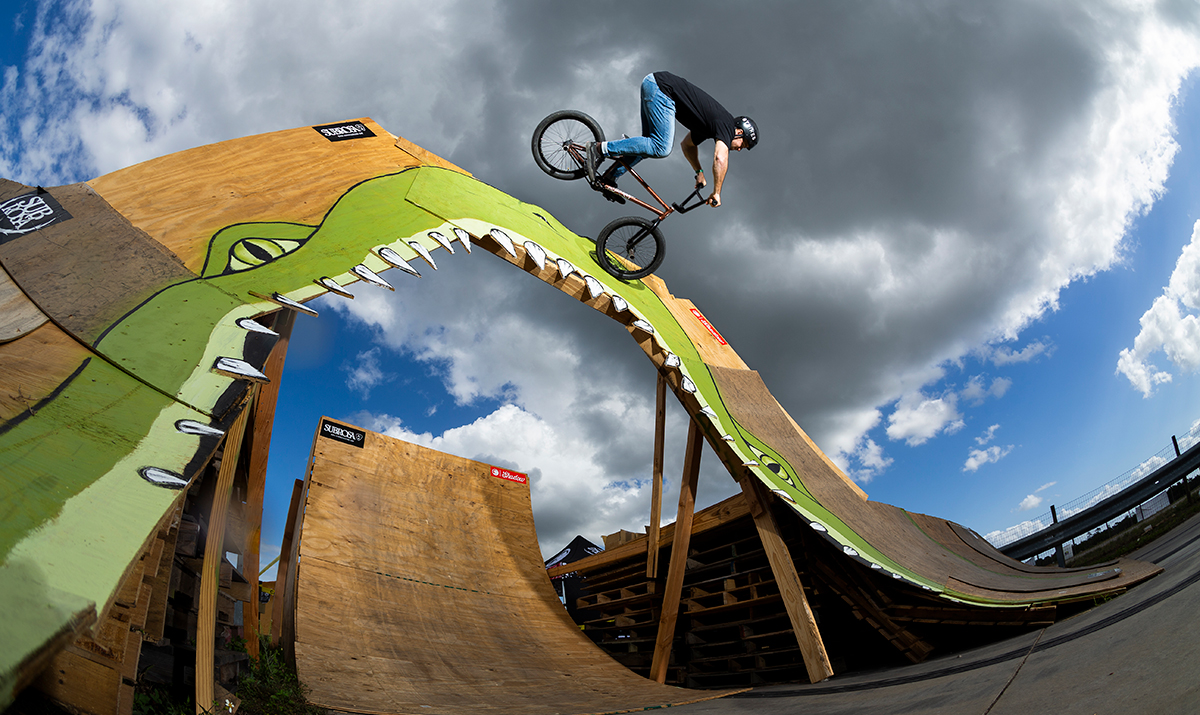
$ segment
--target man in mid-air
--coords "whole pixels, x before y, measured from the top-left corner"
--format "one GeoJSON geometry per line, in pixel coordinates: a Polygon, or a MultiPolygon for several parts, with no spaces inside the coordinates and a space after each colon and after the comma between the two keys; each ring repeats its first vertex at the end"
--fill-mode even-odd
{"type": "MultiPolygon", "coordinates": [[[[604,142],[590,142],[587,146],[587,170],[589,181],[603,189],[616,186],[617,179],[644,157],[665,158],[672,149],[676,118],[689,132],[680,143],[684,155],[695,172],[697,187],[707,186],[707,182],[699,160],[698,145],[711,138],[714,142],[712,167],[713,191],[706,201],[713,208],[721,205],[721,190],[727,170],[730,150],[752,149],[758,142],[758,127],[748,116],[735,117],[708,94],[688,81],[671,73],[660,71],[647,75],[641,85],[641,106],[642,136],[604,142]],[[618,160],[600,176],[596,177],[596,169],[605,157],[618,160]]],[[[604,191],[605,198],[623,204],[625,199],[614,193],[604,191]]]]}

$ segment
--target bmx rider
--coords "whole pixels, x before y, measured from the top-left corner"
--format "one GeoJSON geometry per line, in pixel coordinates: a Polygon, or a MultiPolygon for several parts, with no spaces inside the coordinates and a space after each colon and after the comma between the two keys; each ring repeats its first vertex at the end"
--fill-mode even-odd
{"type": "MultiPolygon", "coordinates": [[[[706,186],[707,182],[699,158],[698,145],[711,138],[714,142],[712,167],[713,191],[706,201],[713,208],[721,206],[721,190],[727,170],[730,150],[752,149],[758,142],[758,128],[750,117],[733,115],[703,90],[683,78],[665,71],[648,74],[641,84],[641,118],[643,135],[608,142],[588,142],[587,147],[587,175],[592,184],[599,182],[603,187],[616,187],[616,182],[626,171],[626,164],[631,166],[645,158],[664,158],[669,155],[673,144],[676,118],[689,131],[680,144],[685,157],[695,172],[696,187],[706,186]],[[606,158],[618,159],[600,176],[596,177],[596,168],[606,158]]],[[[611,201],[625,203],[624,198],[605,190],[604,195],[611,201]]]]}

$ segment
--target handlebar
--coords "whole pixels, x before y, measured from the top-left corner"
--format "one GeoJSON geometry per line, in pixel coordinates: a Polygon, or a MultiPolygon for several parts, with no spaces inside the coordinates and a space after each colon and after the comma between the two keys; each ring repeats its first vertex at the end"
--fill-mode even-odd
{"type": "Polygon", "coordinates": [[[703,187],[698,186],[680,203],[673,203],[671,207],[680,213],[686,213],[705,204],[706,200],[699,197],[700,192],[703,187]],[[690,205],[687,203],[694,198],[698,199],[697,203],[690,205]]]}

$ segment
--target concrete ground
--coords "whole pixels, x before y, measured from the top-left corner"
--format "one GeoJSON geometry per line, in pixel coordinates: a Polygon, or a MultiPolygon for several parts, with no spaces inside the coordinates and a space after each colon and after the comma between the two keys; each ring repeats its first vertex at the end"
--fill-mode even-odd
{"type": "Polygon", "coordinates": [[[1161,565],[1166,571],[1120,597],[1050,627],[986,647],[913,666],[834,678],[818,684],[762,687],[738,696],[670,709],[679,715],[777,715],[781,714],[842,715],[924,714],[933,715],[1127,715],[1144,713],[1164,715],[1200,713],[1200,574],[1200,519],[1199,515],[1131,556],[1161,565]]]}

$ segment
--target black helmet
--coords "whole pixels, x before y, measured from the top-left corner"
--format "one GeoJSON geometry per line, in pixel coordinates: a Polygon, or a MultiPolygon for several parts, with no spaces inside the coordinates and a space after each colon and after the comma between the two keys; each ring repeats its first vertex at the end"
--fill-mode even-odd
{"type": "Polygon", "coordinates": [[[735,127],[742,130],[742,135],[745,147],[748,150],[754,148],[758,141],[758,137],[757,126],[753,120],[746,116],[739,116],[735,118],[735,127]]]}

